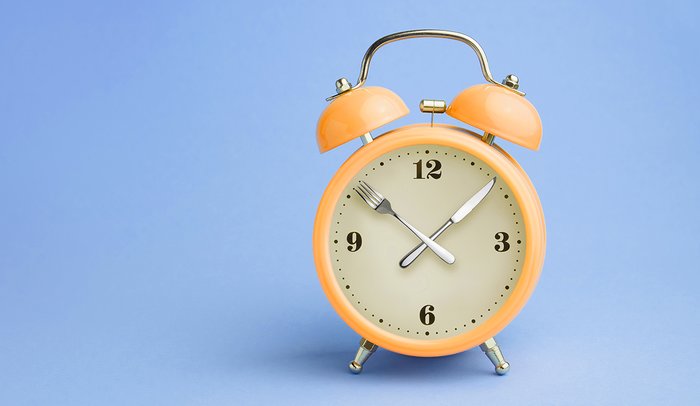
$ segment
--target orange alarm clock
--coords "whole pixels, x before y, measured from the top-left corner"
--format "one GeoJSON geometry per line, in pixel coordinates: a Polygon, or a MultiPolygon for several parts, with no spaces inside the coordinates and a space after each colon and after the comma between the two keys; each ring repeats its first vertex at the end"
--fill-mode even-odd
{"type": "Polygon", "coordinates": [[[361,336],[360,347],[348,368],[359,374],[367,360],[378,347],[410,356],[432,357],[453,354],[479,346],[491,360],[498,374],[505,374],[510,368],[494,338],[520,312],[536,286],[544,261],[546,236],[543,212],[535,189],[521,166],[493,141],[498,137],[533,150],[539,149],[542,131],[539,114],[519,89],[517,76],[509,75],[500,84],[493,79],[485,54],[477,42],[464,34],[440,30],[414,30],[387,35],[371,45],[363,58],[358,82],[353,86],[344,78],[336,82],[337,92],[317,123],[317,141],[321,153],[359,137],[363,145],[343,164],[331,180],[319,204],[314,226],[313,247],[316,269],[325,294],[340,317],[361,336]],[[403,126],[375,137],[369,133],[409,113],[407,106],[393,91],[380,87],[364,87],[372,57],[378,48],[390,42],[417,37],[445,38],[464,42],[477,53],[486,82],[464,90],[448,105],[442,100],[421,100],[420,110],[431,115],[430,123],[403,126]],[[479,134],[464,128],[434,123],[434,115],[444,113],[484,132],[479,134]]]}

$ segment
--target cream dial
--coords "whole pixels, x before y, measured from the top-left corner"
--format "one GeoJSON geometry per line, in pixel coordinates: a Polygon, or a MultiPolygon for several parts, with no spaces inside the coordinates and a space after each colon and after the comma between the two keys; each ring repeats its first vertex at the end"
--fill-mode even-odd
{"type": "Polygon", "coordinates": [[[499,310],[518,282],[525,255],[525,228],[520,209],[512,192],[495,170],[467,152],[450,147],[434,145],[416,145],[397,149],[374,160],[360,171],[346,187],[335,208],[330,231],[330,255],[335,277],[349,302],[367,319],[384,330],[400,336],[426,340],[446,338],[466,333],[483,323],[499,310]],[[424,234],[430,236],[445,223],[463,204],[495,177],[496,181],[490,192],[462,221],[451,226],[435,240],[456,257],[454,264],[446,264],[428,248],[405,269],[398,264],[421,241],[390,215],[383,215],[370,208],[353,189],[361,181],[365,181],[390,201],[393,209],[424,234]]]}

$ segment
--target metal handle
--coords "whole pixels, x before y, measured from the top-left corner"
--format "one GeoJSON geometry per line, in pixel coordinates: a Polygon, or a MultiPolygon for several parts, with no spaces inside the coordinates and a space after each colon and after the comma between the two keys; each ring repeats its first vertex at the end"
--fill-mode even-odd
{"type": "Polygon", "coordinates": [[[412,232],[425,244],[446,263],[451,264],[455,262],[455,258],[454,255],[441,246],[418,230],[397,214],[393,212],[393,216],[398,220],[412,232]]]}
{"type": "MultiPolygon", "coordinates": [[[[384,45],[401,40],[415,38],[441,38],[455,40],[465,43],[475,51],[479,60],[483,76],[488,82],[503,87],[524,97],[525,93],[495,81],[490,71],[486,55],[481,47],[473,38],[461,33],[452,31],[428,29],[412,30],[399,32],[387,35],[377,40],[369,47],[364,56],[361,64],[361,68],[357,83],[348,90],[352,90],[364,85],[368,75],[371,60],[375,52],[384,45]]],[[[330,101],[340,95],[337,94],[326,99],[330,101]]]]}
{"type": "MultiPolygon", "coordinates": [[[[406,268],[416,260],[425,249],[427,249],[427,245],[423,243],[418,245],[405,256],[400,260],[399,264],[402,268],[406,268]]],[[[451,219],[444,223],[436,232],[432,234],[429,238],[434,241],[439,236],[453,224],[454,224],[451,219]]]]}

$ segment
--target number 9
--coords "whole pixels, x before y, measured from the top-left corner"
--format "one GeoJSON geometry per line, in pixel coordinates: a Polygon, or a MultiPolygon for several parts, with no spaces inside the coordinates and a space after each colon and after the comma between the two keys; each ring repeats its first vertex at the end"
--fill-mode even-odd
{"type": "Polygon", "coordinates": [[[348,234],[346,239],[349,244],[352,244],[347,247],[348,251],[352,252],[356,252],[357,251],[361,248],[362,244],[362,239],[361,235],[357,232],[353,231],[348,234]]]}

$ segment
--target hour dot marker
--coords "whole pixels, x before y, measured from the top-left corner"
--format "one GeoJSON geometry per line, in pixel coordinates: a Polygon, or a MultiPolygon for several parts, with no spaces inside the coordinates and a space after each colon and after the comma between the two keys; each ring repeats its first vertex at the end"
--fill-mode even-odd
{"type": "Polygon", "coordinates": [[[521,240],[517,240],[517,244],[521,244],[521,240]]]}
{"type": "Polygon", "coordinates": [[[471,162],[471,166],[474,166],[475,164],[475,162],[471,162]]]}
{"type": "Polygon", "coordinates": [[[350,285],[346,285],[345,288],[348,289],[350,288],[350,285]]]}
{"type": "Polygon", "coordinates": [[[338,242],[338,240],[334,240],[334,243],[337,244],[338,242]]]}
{"type": "Polygon", "coordinates": [[[509,289],[509,285],[506,285],[505,288],[507,291],[509,289]]]}
{"type": "Polygon", "coordinates": [[[351,196],[349,193],[346,197],[346,198],[350,199],[351,197],[351,196]]]}
{"type": "Polygon", "coordinates": [[[473,324],[477,322],[475,321],[477,320],[473,319],[471,321],[473,324]]]}
{"type": "Polygon", "coordinates": [[[429,150],[426,150],[425,153],[428,154],[429,152],[429,150]]]}
{"type": "Polygon", "coordinates": [[[509,195],[507,194],[503,196],[505,197],[504,198],[508,199],[509,197],[509,195]]]}
{"type": "Polygon", "coordinates": [[[383,319],[379,319],[379,323],[383,323],[383,319]]]}
{"type": "Polygon", "coordinates": [[[427,330],[425,333],[426,337],[427,336],[430,334],[427,330]]]}
{"type": "Polygon", "coordinates": [[[384,166],[384,162],[380,162],[380,166],[384,166]]]}

